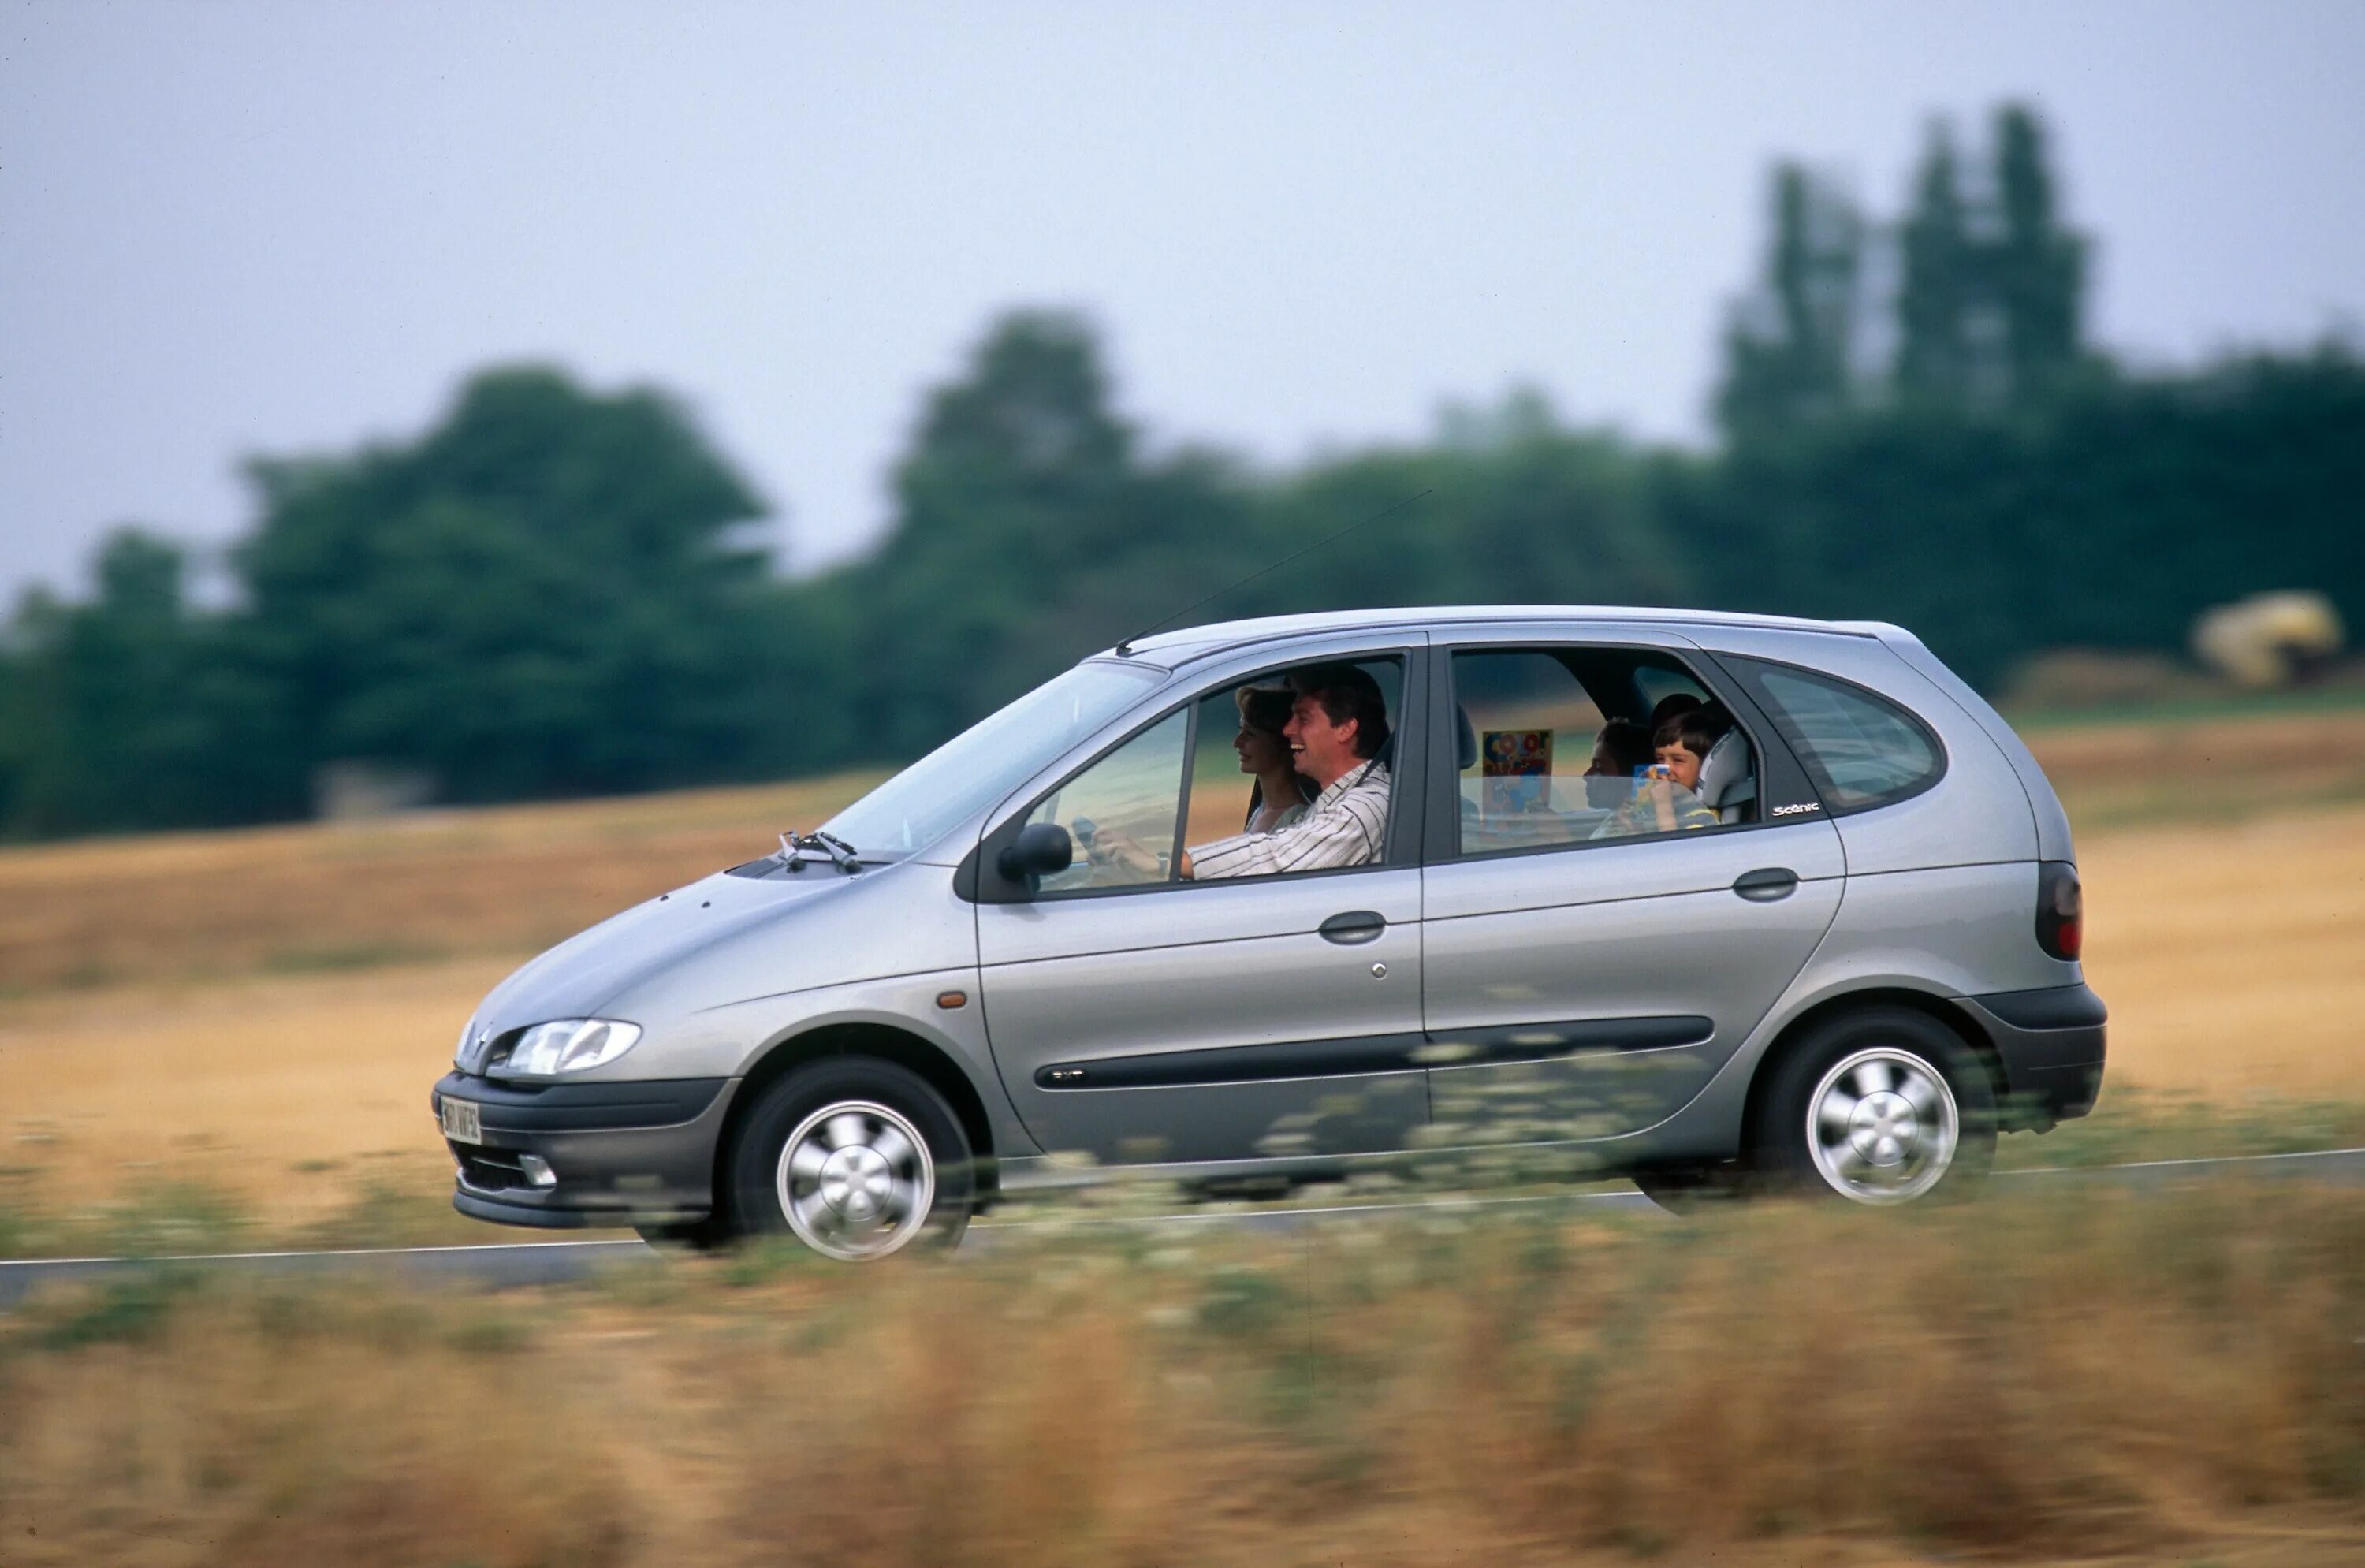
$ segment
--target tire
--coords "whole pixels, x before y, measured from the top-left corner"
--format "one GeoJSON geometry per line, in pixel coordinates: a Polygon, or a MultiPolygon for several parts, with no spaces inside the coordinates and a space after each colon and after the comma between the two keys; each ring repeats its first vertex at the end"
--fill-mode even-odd
{"type": "Polygon", "coordinates": [[[1821,1022],[1777,1063],[1766,1086],[1754,1161],[1760,1174],[1779,1190],[1833,1197],[1877,1207],[1967,1197],[1977,1188],[1991,1166],[1997,1126],[1993,1086],[1986,1068],[1946,1025],[1907,1007],[1868,1007],[1821,1022]]]}
{"type": "Polygon", "coordinates": [[[1712,1206],[1737,1202],[1748,1195],[1747,1171],[1732,1164],[1651,1168],[1631,1172],[1631,1179],[1639,1190],[1659,1208],[1672,1215],[1688,1215],[1712,1206]]]}
{"type": "Polygon", "coordinates": [[[935,1089],[908,1069],[875,1058],[850,1056],[822,1058],[796,1069],[766,1089],[737,1132],[726,1165],[727,1210],[732,1229],[741,1237],[790,1237],[816,1253],[846,1262],[871,1262],[916,1249],[948,1249],[959,1242],[974,1205],[976,1175],[972,1148],[956,1114],[935,1089]]]}
{"type": "Polygon", "coordinates": [[[632,1227],[644,1243],[659,1251],[698,1253],[712,1252],[727,1248],[734,1237],[726,1217],[718,1214],[702,1220],[685,1222],[635,1222],[632,1227]]]}

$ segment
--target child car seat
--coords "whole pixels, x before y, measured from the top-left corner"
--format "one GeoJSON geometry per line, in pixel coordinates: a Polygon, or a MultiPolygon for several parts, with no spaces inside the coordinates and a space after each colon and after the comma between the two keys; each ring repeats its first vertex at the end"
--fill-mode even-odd
{"type": "Polygon", "coordinates": [[[1757,795],[1748,744],[1738,729],[1732,729],[1717,739],[1702,760],[1698,793],[1701,802],[1715,810],[1721,823],[1732,823],[1750,820],[1757,795]]]}

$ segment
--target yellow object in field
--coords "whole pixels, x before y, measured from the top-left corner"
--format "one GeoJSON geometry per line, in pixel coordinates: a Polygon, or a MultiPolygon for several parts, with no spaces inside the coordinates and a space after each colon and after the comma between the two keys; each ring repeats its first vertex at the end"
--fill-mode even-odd
{"type": "Polygon", "coordinates": [[[2311,672],[2340,650],[2345,633],[2337,611],[2325,595],[2310,591],[2263,592],[2203,612],[2195,620],[2191,637],[2191,651],[2204,665],[2244,686],[2263,689],[2287,685],[2311,672]]]}

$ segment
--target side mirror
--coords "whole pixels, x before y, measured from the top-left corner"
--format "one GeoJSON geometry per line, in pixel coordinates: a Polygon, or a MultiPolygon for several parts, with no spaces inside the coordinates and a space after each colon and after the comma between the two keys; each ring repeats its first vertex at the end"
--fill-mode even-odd
{"type": "Polygon", "coordinates": [[[1000,853],[996,862],[998,871],[1007,880],[1032,882],[1033,879],[1067,870],[1074,862],[1074,845],[1069,831],[1056,823],[1029,823],[1000,853]]]}

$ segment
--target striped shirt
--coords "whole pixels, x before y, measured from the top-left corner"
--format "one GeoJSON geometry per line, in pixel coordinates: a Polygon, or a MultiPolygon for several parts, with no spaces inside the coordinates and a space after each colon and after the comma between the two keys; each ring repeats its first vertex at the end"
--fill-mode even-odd
{"type": "Polygon", "coordinates": [[[1348,771],[1321,792],[1302,821],[1268,834],[1243,834],[1189,849],[1194,879],[1213,879],[1363,865],[1378,860],[1383,844],[1390,795],[1390,775],[1385,766],[1374,757],[1348,771]]]}

